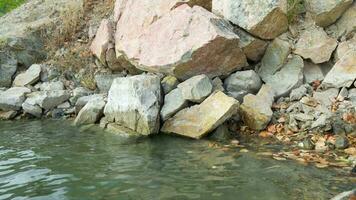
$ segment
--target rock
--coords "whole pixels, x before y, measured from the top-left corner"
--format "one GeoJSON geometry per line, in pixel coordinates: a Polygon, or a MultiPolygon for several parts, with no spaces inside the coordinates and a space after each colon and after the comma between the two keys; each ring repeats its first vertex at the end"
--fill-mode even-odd
{"type": "Polygon", "coordinates": [[[103,101],[105,98],[106,97],[102,94],[94,94],[92,95],[91,95],[79,97],[75,104],[75,109],[76,113],[79,113],[80,111],[88,102],[93,100],[94,101],[103,101]]]}
{"type": "Polygon", "coordinates": [[[32,105],[31,101],[26,102],[26,100],[22,105],[22,110],[23,108],[24,112],[29,114],[38,118],[41,118],[42,114],[42,108],[38,105],[32,105]]]}
{"type": "Polygon", "coordinates": [[[244,98],[243,104],[240,107],[240,113],[245,124],[250,128],[254,130],[261,130],[265,129],[271,120],[272,118],[273,113],[271,109],[274,100],[275,92],[271,87],[267,85],[263,85],[257,95],[248,94],[244,98]]]}
{"type": "Polygon", "coordinates": [[[136,76],[115,79],[110,89],[108,97],[108,101],[104,111],[105,116],[109,119],[110,122],[114,122],[140,135],[148,135],[158,133],[159,129],[159,123],[160,121],[159,114],[161,102],[161,94],[160,77],[153,75],[138,75],[136,76]]]}
{"type": "Polygon", "coordinates": [[[328,107],[332,105],[332,102],[334,102],[339,92],[339,90],[335,88],[330,88],[330,89],[323,91],[314,92],[313,97],[320,102],[321,105],[328,107]]]}
{"type": "Polygon", "coordinates": [[[46,91],[34,92],[28,95],[28,100],[27,98],[26,102],[32,105],[38,105],[42,108],[46,110],[48,110],[52,109],[66,101],[70,98],[70,93],[66,90],[56,90],[54,91],[46,91]]]}
{"type": "Polygon", "coordinates": [[[349,51],[356,51],[356,35],[353,35],[355,36],[351,39],[343,42],[339,44],[335,53],[335,57],[336,63],[341,58],[346,55],[349,51]]]}
{"type": "Polygon", "coordinates": [[[136,67],[145,71],[158,72],[172,75],[176,77],[180,80],[185,80],[200,74],[205,74],[211,77],[226,75],[247,65],[246,57],[240,48],[238,48],[239,38],[233,31],[233,27],[226,21],[200,7],[196,6],[192,8],[187,5],[182,5],[160,18],[147,28],[143,35],[138,39],[134,41],[130,40],[124,41],[120,31],[120,25],[116,34],[116,51],[124,53],[125,55],[136,67]]]}
{"type": "Polygon", "coordinates": [[[228,94],[233,97],[242,102],[244,96],[245,96],[250,93],[255,94],[256,94],[261,87],[262,86],[262,82],[259,76],[252,70],[249,70],[245,71],[239,71],[235,73],[230,75],[229,77],[225,79],[224,84],[228,94]]]}
{"type": "Polygon", "coordinates": [[[355,34],[356,30],[356,20],[355,22],[356,14],[356,3],[353,3],[351,7],[347,10],[346,11],[338,21],[333,25],[328,28],[329,29],[328,31],[336,38],[346,38],[344,39],[350,38],[355,34]]]}
{"type": "Polygon", "coordinates": [[[356,88],[352,88],[354,89],[350,89],[348,93],[348,99],[353,102],[356,103],[356,88]]]}
{"type": "Polygon", "coordinates": [[[121,136],[128,137],[133,138],[131,137],[137,138],[135,137],[139,137],[143,136],[136,132],[131,129],[125,127],[115,123],[108,123],[106,129],[106,131],[111,133],[120,135],[121,136]]]}
{"type": "Polygon", "coordinates": [[[213,131],[209,138],[215,141],[222,142],[227,142],[233,138],[233,134],[230,131],[227,125],[225,124],[223,124],[221,125],[213,131]]]}
{"type": "Polygon", "coordinates": [[[55,81],[51,82],[45,82],[40,85],[40,90],[43,91],[59,90],[64,90],[65,88],[63,82],[59,81],[55,81]]]}
{"type": "Polygon", "coordinates": [[[222,80],[218,77],[217,77],[213,79],[212,82],[213,87],[213,91],[219,91],[223,92],[225,91],[222,80]]]}
{"type": "Polygon", "coordinates": [[[55,109],[54,109],[47,113],[48,115],[49,116],[50,116],[54,119],[62,119],[65,115],[64,110],[62,109],[57,108],[55,109]]]}
{"type": "Polygon", "coordinates": [[[15,118],[17,114],[17,111],[9,111],[1,112],[0,110],[0,120],[11,120],[15,118]]]}
{"type": "Polygon", "coordinates": [[[94,78],[95,78],[96,84],[99,89],[101,93],[107,93],[109,91],[113,81],[117,78],[119,77],[123,77],[123,75],[121,74],[96,74],[94,78]]]}
{"type": "Polygon", "coordinates": [[[103,110],[106,104],[107,103],[103,100],[99,101],[95,100],[92,100],[88,102],[80,111],[74,122],[77,125],[93,124],[97,122],[101,118],[103,114],[103,110]]]}
{"type": "Polygon", "coordinates": [[[67,101],[57,106],[57,108],[62,109],[69,109],[71,106],[71,104],[67,101]]]}
{"type": "Polygon", "coordinates": [[[298,114],[294,114],[293,117],[295,119],[302,122],[305,122],[314,120],[314,117],[311,115],[310,115],[303,113],[296,113],[298,114]]]}
{"type": "Polygon", "coordinates": [[[27,71],[16,76],[15,80],[14,81],[14,86],[20,86],[18,87],[24,86],[31,85],[35,83],[39,80],[41,71],[41,65],[35,64],[32,65],[28,68],[30,69],[25,70],[27,71]]]}
{"type": "Polygon", "coordinates": [[[205,98],[211,94],[213,87],[211,81],[208,76],[207,77],[204,73],[203,75],[198,75],[191,78],[179,84],[177,87],[181,90],[183,98],[190,101],[198,103],[202,102],[205,98]]]}
{"type": "Polygon", "coordinates": [[[90,47],[91,52],[102,62],[100,63],[106,64],[106,53],[108,49],[110,43],[112,42],[113,38],[113,31],[111,23],[108,19],[103,19],[98,29],[95,37],[90,47]]]}
{"type": "Polygon", "coordinates": [[[324,30],[320,27],[312,26],[304,31],[301,35],[296,45],[296,49],[295,49],[294,53],[299,55],[303,57],[305,59],[310,59],[316,64],[323,63],[329,61],[331,56],[333,52],[337,46],[337,40],[328,36],[324,30]]]}
{"type": "Polygon", "coordinates": [[[165,96],[164,100],[164,104],[161,110],[160,114],[162,121],[165,121],[171,117],[179,111],[188,106],[188,102],[187,100],[183,98],[182,91],[178,88],[173,90],[165,96]]]}
{"type": "Polygon", "coordinates": [[[326,27],[332,24],[349,8],[353,1],[354,0],[306,0],[306,8],[308,12],[310,12],[314,20],[317,25],[322,27],[326,27]]]}
{"type": "Polygon", "coordinates": [[[312,122],[311,129],[320,129],[318,130],[323,129],[321,130],[325,132],[330,130],[332,129],[331,125],[332,119],[332,114],[330,114],[326,113],[328,114],[324,114],[320,115],[313,123],[312,122]]]}
{"type": "Polygon", "coordinates": [[[256,62],[260,61],[263,56],[268,45],[269,44],[265,41],[254,37],[242,29],[240,28],[236,28],[235,26],[234,32],[238,35],[240,39],[239,46],[242,50],[248,59],[254,62],[256,62]]]}
{"type": "Polygon", "coordinates": [[[238,105],[239,103],[233,98],[227,96],[221,92],[216,92],[209,97],[199,105],[193,106],[180,111],[173,117],[167,120],[162,127],[161,131],[167,133],[173,133],[184,136],[197,139],[201,138],[222,124],[233,115],[237,112],[238,105]],[[210,111],[214,110],[214,112],[210,111]]]}
{"type": "Polygon", "coordinates": [[[1,92],[0,99],[0,110],[7,111],[16,110],[20,110],[22,106],[22,104],[25,100],[26,98],[25,96],[26,94],[31,92],[31,90],[25,87],[13,87],[3,92],[1,92]]]}
{"type": "Polygon", "coordinates": [[[290,59],[288,61],[280,70],[281,71],[276,72],[274,75],[265,77],[265,80],[266,84],[270,85],[276,92],[276,98],[289,95],[290,92],[294,89],[299,87],[299,86],[303,84],[304,76],[303,78],[303,73],[304,63],[302,58],[296,55],[292,55],[294,56],[290,59]]]}
{"type": "Polygon", "coordinates": [[[285,41],[278,38],[274,40],[273,41],[268,47],[265,54],[262,59],[260,68],[258,71],[258,73],[262,79],[263,80],[265,81],[269,76],[273,75],[277,72],[283,67],[287,60],[287,58],[291,51],[291,47],[289,43],[285,41]]]}
{"type": "Polygon", "coordinates": [[[234,1],[236,0],[213,0],[212,9],[215,14],[220,15],[252,34],[263,39],[273,39],[283,33],[287,31],[288,27],[288,20],[286,15],[287,9],[287,2],[284,0],[258,0],[252,2],[248,0],[234,1]]]}
{"type": "Polygon", "coordinates": [[[60,73],[57,67],[52,65],[46,65],[42,64],[41,67],[41,75],[40,80],[43,82],[47,82],[55,79],[59,77],[60,75],[60,73]]]}
{"type": "Polygon", "coordinates": [[[349,87],[352,85],[356,78],[356,51],[350,51],[338,61],[327,75],[322,83],[321,87],[326,88],[334,88],[349,87]]]}
{"type": "Polygon", "coordinates": [[[166,76],[166,78],[165,76],[161,82],[161,84],[164,94],[168,94],[171,91],[176,88],[179,83],[179,82],[176,77],[172,76],[166,76]]]}
{"type": "Polygon", "coordinates": [[[72,92],[72,97],[70,97],[69,102],[70,100],[71,105],[75,105],[78,99],[85,96],[89,96],[89,95],[93,94],[93,91],[90,90],[86,88],[82,87],[79,87],[75,88],[72,92]]]}
{"type": "Polygon", "coordinates": [[[308,89],[306,85],[303,85],[298,88],[291,91],[290,96],[290,100],[293,101],[298,101],[302,99],[303,97],[307,95],[308,91],[308,89]]]}
{"type": "Polygon", "coordinates": [[[338,149],[345,149],[349,146],[349,142],[347,138],[348,137],[342,136],[337,136],[336,139],[335,143],[335,147],[338,149]]]}
{"type": "MultiPolygon", "coordinates": [[[[109,68],[110,69],[115,72],[122,72],[124,69],[125,71],[125,66],[131,66],[132,65],[127,62],[129,61],[118,60],[116,57],[115,46],[112,44],[111,43],[108,47],[105,55],[106,63],[109,68]],[[127,63],[129,64],[126,64],[127,63]]],[[[128,67],[127,69],[131,69],[132,68],[128,67]]],[[[130,71],[129,71],[130,73],[132,72],[130,71]]],[[[133,67],[132,69],[134,69],[133,67]]]]}
{"type": "Polygon", "coordinates": [[[0,87],[11,87],[12,83],[12,79],[17,70],[17,64],[16,60],[10,60],[6,63],[1,63],[1,57],[0,59],[0,87]]]}
{"type": "Polygon", "coordinates": [[[342,101],[344,101],[348,96],[348,92],[347,88],[343,87],[340,91],[336,99],[341,102],[342,101]]]}
{"type": "Polygon", "coordinates": [[[304,73],[305,82],[309,84],[313,83],[315,81],[320,81],[324,80],[324,74],[322,68],[321,68],[322,66],[308,61],[304,61],[304,70],[303,75],[304,73]]]}

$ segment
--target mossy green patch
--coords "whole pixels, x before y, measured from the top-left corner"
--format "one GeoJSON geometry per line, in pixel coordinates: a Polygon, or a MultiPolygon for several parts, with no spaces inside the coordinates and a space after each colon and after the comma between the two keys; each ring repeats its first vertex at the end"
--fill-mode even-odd
{"type": "Polygon", "coordinates": [[[0,16],[1,16],[12,10],[20,5],[26,1],[28,0],[0,0],[0,16]]]}

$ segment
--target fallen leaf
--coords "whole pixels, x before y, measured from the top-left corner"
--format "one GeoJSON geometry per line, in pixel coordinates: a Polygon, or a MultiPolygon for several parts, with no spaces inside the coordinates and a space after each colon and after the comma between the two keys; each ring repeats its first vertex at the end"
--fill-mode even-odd
{"type": "Polygon", "coordinates": [[[263,138],[266,138],[274,136],[273,135],[273,134],[267,131],[263,131],[261,132],[260,132],[259,136],[263,138]]]}

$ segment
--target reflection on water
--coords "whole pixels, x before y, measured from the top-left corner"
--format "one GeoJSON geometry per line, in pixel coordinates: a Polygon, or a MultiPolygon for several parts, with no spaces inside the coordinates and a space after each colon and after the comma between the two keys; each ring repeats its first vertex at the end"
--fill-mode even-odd
{"type": "Polygon", "coordinates": [[[280,162],[269,159],[261,158],[252,153],[225,152],[221,150],[209,148],[207,141],[197,141],[167,136],[158,136],[149,138],[127,139],[113,134],[105,133],[100,130],[86,129],[79,129],[71,126],[69,122],[57,121],[22,121],[20,122],[0,122],[0,199],[136,199],[271,199],[275,200],[282,199],[327,199],[342,191],[352,189],[353,184],[348,178],[329,170],[321,170],[301,165],[291,162],[280,162]]]}

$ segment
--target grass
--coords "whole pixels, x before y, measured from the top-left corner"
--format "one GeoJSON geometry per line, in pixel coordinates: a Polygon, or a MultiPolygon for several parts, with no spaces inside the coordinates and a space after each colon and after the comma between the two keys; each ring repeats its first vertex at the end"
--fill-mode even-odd
{"type": "Polygon", "coordinates": [[[305,4],[304,0],[287,0],[288,5],[287,3],[288,8],[287,13],[288,20],[290,24],[295,22],[296,18],[297,20],[298,15],[304,12],[305,12],[305,4]]]}
{"type": "Polygon", "coordinates": [[[26,1],[27,0],[0,0],[0,16],[4,16],[3,15],[17,7],[26,1]]]}

